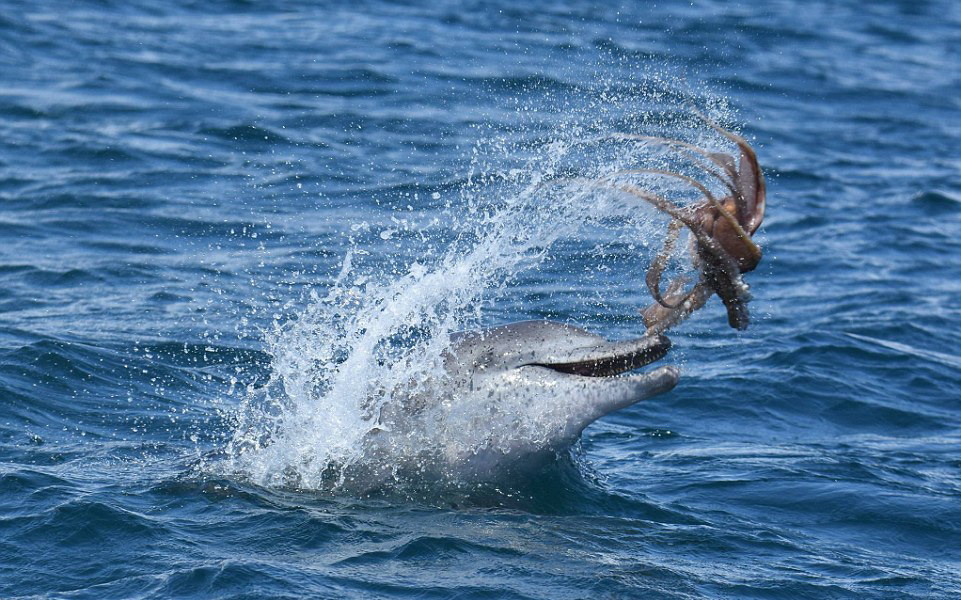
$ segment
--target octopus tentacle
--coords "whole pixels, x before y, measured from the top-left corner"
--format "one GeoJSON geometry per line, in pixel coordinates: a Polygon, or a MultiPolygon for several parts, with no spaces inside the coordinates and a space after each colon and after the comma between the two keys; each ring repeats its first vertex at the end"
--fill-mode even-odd
{"type": "Polygon", "coordinates": [[[676,178],[684,181],[702,193],[713,204],[720,207],[720,203],[716,199],[709,189],[700,182],[692,177],[673,171],[661,169],[646,168],[640,169],[630,169],[613,172],[604,178],[609,179],[623,175],[646,174],[653,174],[666,176],[676,178]]]}
{"type": "Polygon", "coordinates": [[[697,167],[723,183],[733,195],[737,193],[736,182],[737,172],[732,170],[734,159],[729,154],[708,151],[688,142],[664,137],[619,133],[612,136],[618,139],[637,141],[653,142],[681,149],[690,157],[694,159],[697,167]],[[696,161],[698,157],[703,157],[723,170],[724,175],[711,168],[696,161]]]}
{"type": "Polygon", "coordinates": [[[660,281],[667,262],[678,238],[683,224],[677,220],[672,220],[669,225],[667,234],[664,245],[661,251],[655,258],[646,275],[646,283],[650,292],[657,303],[666,308],[671,309],[678,308],[686,298],[686,296],[676,303],[669,303],[663,296],[660,291],[660,281]]]}
{"type": "MultiPolygon", "coordinates": [[[[643,311],[642,315],[648,334],[659,334],[664,332],[678,324],[704,305],[714,292],[706,282],[702,280],[697,282],[691,291],[686,294],[676,309],[668,309],[656,303],[651,305],[643,311]]],[[[681,285],[685,282],[682,277],[671,283],[681,285]]]]}

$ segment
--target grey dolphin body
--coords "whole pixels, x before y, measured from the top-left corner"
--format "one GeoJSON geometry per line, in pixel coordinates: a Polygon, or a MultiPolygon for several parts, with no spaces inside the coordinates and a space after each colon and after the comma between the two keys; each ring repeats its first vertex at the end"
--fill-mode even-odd
{"type": "Polygon", "coordinates": [[[388,469],[395,479],[399,470],[438,475],[460,481],[486,480],[568,450],[588,425],[607,414],[674,388],[680,373],[674,366],[662,366],[644,374],[622,375],[664,357],[671,345],[665,336],[655,335],[614,342],[576,327],[549,321],[526,321],[473,332],[454,334],[443,358],[443,376],[423,382],[412,382],[411,390],[390,394],[390,401],[382,403],[377,426],[369,435],[365,475],[358,477],[369,480],[373,470],[388,469]]]}

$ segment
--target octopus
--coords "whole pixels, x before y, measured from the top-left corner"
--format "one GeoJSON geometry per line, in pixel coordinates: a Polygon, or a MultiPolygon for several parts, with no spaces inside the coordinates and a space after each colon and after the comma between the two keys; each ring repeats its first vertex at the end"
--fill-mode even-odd
{"type": "Polygon", "coordinates": [[[661,137],[621,134],[621,139],[666,145],[689,159],[694,166],[708,177],[719,181],[726,194],[718,199],[702,181],[676,171],[656,169],[635,169],[614,173],[610,185],[651,205],[671,218],[663,248],[654,259],[646,274],[645,282],[655,302],[641,312],[649,334],[661,333],[683,321],[706,303],[716,293],[726,308],[729,326],[739,330],[745,329],[749,323],[747,304],[750,299],[749,288],[741,275],[756,268],[763,254],[752,237],[762,223],[765,210],[765,184],[755,152],[745,139],[721,127],[703,115],[698,115],[712,128],[737,146],[739,153],[738,159],[727,153],[713,152],[683,141],[661,137]],[[613,178],[632,174],[652,174],[680,180],[698,192],[703,201],[682,207],[659,195],[632,184],[613,183],[613,178]],[[690,277],[680,276],[672,280],[662,292],[661,285],[663,274],[683,227],[691,231],[693,264],[698,274],[692,288],[684,290],[692,282],[690,277]]]}

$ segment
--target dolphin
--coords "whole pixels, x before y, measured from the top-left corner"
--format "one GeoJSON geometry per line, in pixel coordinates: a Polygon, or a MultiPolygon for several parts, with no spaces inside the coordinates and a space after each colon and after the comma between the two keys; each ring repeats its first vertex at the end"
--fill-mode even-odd
{"type": "Polygon", "coordinates": [[[375,481],[438,477],[456,483],[493,480],[526,468],[535,467],[570,450],[586,427],[603,416],[674,388],[680,376],[678,368],[664,365],[646,373],[626,374],[665,357],[671,342],[662,335],[655,334],[614,342],[575,326],[551,321],[524,321],[483,330],[453,334],[442,358],[441,375],[413,382],[382,397],[375,424],[367,436],[364,458],[343,471],[341,482],[367,488],[375,481]]]}

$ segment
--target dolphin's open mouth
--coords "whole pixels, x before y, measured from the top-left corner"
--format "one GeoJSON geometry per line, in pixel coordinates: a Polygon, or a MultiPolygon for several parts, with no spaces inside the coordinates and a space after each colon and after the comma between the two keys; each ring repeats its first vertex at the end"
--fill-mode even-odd
{"type": "Polygon", "coordinates": [[[671,341],[665,336],[657,335],[630,343],[616,343],[605,349],[595,348],[589,352],[585,352],[583,357],[577,357],[572,361],[530,363],[526,366],[537,366],[568,374],[589,377],[613,377],[640,368],[663,358],[671,347],[671,341]]]}

